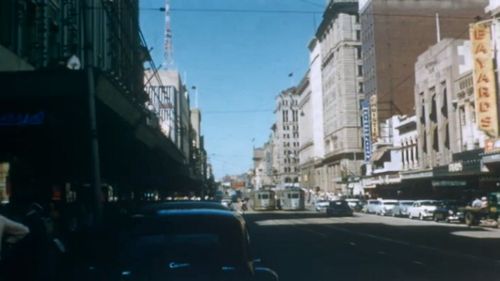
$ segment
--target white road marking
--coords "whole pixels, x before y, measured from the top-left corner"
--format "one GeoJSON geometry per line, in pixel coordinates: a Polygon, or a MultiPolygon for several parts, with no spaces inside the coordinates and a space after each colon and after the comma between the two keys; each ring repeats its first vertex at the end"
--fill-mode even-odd
{"type": "Polygon", "coordinates": [[[354,246],[358,245],[354,242],[350,242],[349,245],[354,246]]]}
{"type": "Polygon", "coordinates": [[[411,262],[414,264],[421,265],[421,266],[425,265],[425,264],[419,261],[414,260],[414,261],[411,262]]]}

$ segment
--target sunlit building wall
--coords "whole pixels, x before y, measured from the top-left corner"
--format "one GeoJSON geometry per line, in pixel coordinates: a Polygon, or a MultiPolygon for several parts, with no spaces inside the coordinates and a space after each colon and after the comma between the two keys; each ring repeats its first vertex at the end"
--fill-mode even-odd
{"type": "Polygon", "coordinates": [[[443,39],[442,41],[431,47],[425,52],[419,56],[415,68],[415,96],[416,114],[418,119],[417,126],[419,137],[419,147],[418,151],[421,159],[421,168],[431,168],[449,164],[452,160],[453,153],[460,152],[461,149],[457,141],[460,136],[458,128],[460,124],[453,104],[456,99],[455,82],[459,76],[459,68],[467,58],[471,56],[471,52],[463,51],[459,52],[459,46],[464,46],[465,40],[449,39],[443,39]]]}
{"type": "Polygon", "coordinates": [[[360,102],[363,97],[363,86],[360,33],[357,1],[332,1],[328,6],[316,34],[321,46],[321,59],[324,130],[324,144],[325,156],[323,162],[326,173],[326,185],[322,188],[330,192],[346,194],[351,194],[356,180],[360,175],[363,156],[361,132],[361,119],[360,102]]]}
{"type": "Polygon", "coordinates": [[[276,98],[276,103],[275,114],[276,118],[274,140],[273,138],[276,160],[276,164],[275,162],[277,184],[285,185],[299,182],[299,154],[298,154],[300,145],[299,134],[299,111],[297,90],[294,86],[281,92],[276,98]]]}

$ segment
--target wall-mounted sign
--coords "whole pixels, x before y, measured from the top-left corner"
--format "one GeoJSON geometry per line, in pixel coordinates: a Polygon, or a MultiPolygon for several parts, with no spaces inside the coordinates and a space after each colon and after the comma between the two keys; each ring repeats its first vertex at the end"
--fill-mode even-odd
{"type": "Polygon", "coordinates": [[[456,162],[454,163],[450,163],[448,166],[448,171],[451,172],[459,172],[463,171],[463,167],[462,162],[456,162]]]}
{"type": "Polygon", "coordinates": [[[366,162],[370,162],[372,154],[371,128],[370,108],[370,104],[368,100],[363,100],[362,103],[362,131],[364,150],[364,161],[366,162]]]}
{"type": "Polygon", "coordinates": [[[483,131],[489,136],[494,138],[498,137],[498,127],[497,104],[495,76],[493,60],[493,48],[491,40],[491,28],[490,23],[478,23],[470,25],[470,37],[472,44],[472,52],[474,64],[473,69],[473,78],[476,114],[476,118],[479,129],[483,131]]]}
{"type": "Polygon", "coordinates": [[[0,126],[27,126],[40,125],[45,122],[45,112],[29,113],[15,113],[9,112],[11,113],[0,113],[0,126]]]}
{"type": "Polygon", "coordinates": [[[463,187],[467,185],[467,182],[465,181],[459,181],[447,180],[443,180],[441,181],[432,181],[432,183],[431,183],[433,187],[446,186],[446,187],[450,186],[457,187],[463,187]]]}
{"type": "Polygon", "coordinates": [[[377,101],[377,96],[373,94],[370,98],[370,103],[371,123],[371,139],[375,142],[376,142],[379,135],[378,126],[378,111],[377,106],[378,108],[377,101]]]}

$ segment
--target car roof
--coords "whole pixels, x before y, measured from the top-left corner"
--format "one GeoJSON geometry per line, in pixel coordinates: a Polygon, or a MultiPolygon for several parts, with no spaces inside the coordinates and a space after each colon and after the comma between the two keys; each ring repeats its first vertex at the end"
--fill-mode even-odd
{"type": "Polygon", "coordinates": [[[212,209],[219,210],[232,211],[220,203],[216,201],[195,201],[185,200],[183,201],[170,201],[159,203],[155,203],[144,207],[138,212],[141,214],[150,214],[155,213],[162,210],[176,210],[199,209],[212,209]]]}
{"type": "Polygon", "coordinates": [[[398,200],[390,199],[384,199],[379,201],[383,202],[398,202],[398,200]]]}

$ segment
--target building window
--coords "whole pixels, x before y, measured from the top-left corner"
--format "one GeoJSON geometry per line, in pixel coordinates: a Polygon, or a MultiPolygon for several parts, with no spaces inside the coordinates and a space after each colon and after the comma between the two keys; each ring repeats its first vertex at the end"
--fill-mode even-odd
{"type": "Polygon", "coordinates": [[[464,106],[460,106],[459,109],[459,116],[460,124],[461,126],[465,126],[466,121],[465,118],[465,110],[464,106]]]}
{"type": "Polygon", "coordinates": [[[433,131],[433,147],[434,151],[439,152],[439,141],[438,130],[437,126],[436,126],[433,131]]]}
{"type": "Polygon", "coordinates": [[[363,76],[363,70],[362,65],[358,65],[358,76],[363,76]]]}
{"type": "Polygon", "coordinates": [[[358,46],[356,47],[357,55],[357,59],[361,59],[362,57],[362,50],[360,46],[358,46]]]}
{"type": "Polygon", "coordinates": [[[356,41],[360,41],[361,37],[361,31],[360,30],[356,30],[356,41]]]}
{"type": "Polygon", "coordinates": [[[432,96],[431,105],[431,112],[429,116],[432,122],[436,123],[437,121],[437,112],[436,96],[434,95],[432,96]]]}
{"type": "Polygon", "coordinates": [[[363,89],[364,85],[363,82],[359,82],[358,85],[358,87],[359,93],[363,93],[364,91],[364,87],[363,89]]]}
{"type": "Polygon", "coordinates": [[[444,117],[447,118],[448,116],[447,98],[447,89],[448,88],[444,87],[443,92],[443,104],[441,108],[441,112],[444,117]]]}
{"type": "Polygon", "coordinates": [[[450,137],[449,128],[449,124],[446,124],[445,131],[446,129],[445,134],[445,140],[444,144],[447,149],[450,149],[450,137]]]}

